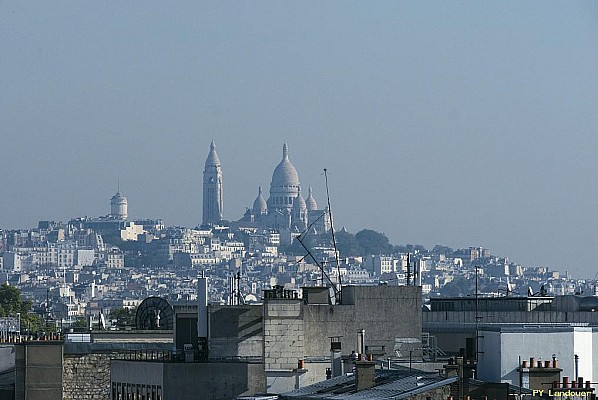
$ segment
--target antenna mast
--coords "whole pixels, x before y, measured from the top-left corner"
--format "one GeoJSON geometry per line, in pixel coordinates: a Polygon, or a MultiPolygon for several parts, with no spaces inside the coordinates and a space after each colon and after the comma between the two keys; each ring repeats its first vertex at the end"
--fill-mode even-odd
{"type": "Polygon", "coordinates": [[[341,294],[341,300],[342,298],[342,283],[341,278],[340,267],[339,256],[335,237],[335,233],[333,223],[333,219],[331,209],[328,182],[327,174],[327,170],[328,169],[324,168],[324,172],[326,188],[327,199],[328,211],[330,220],[331,228],[331,232],[335,254],[335,259],[337,267],[339,290],[341,294]]]}
{"type": "Polygon", "coordinates": [[[411,278],[411,272],[410,257],[410,253],[407,253],[407,285],[408,287],[411,283],[410,284],[411,278]]]}

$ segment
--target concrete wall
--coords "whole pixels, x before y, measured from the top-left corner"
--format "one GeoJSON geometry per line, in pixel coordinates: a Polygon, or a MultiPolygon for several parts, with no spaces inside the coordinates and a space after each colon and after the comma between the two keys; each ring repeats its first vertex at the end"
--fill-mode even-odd
{"type": "MultiPolygon", "coordinates": [[[[487,312],[479,311],[481,323],[581,323],[586,322],[594,325],[598,325],[598,312],[586,312],[540,311],[497,311],[487,312]]],[[[475,323],[475,311],[465,311],[461,312],[451,311],[430,311],[421,313],[425,331],[427,322],[464,322],[475,323]]]]}
{"type": "MultiPolygon", "coordinates": [[[[477,377],[481,380],[493,382],[499,382],[502,375],[501,372],[501,337],[500,332],[492,331],[480,331],[480,335],[483,336],[483,340],[480,340],[480,350],[481,352],[478,357],[477,377]]],[[[512,383],[518,385],[518,380],[512,383]]]]}
{"type": "MultiPolygon", "coordinates": [[[[108,400],[110,396],[110,360],[116,358],[124,358],[130,355],[129,350],[138,350],[141,357],[152,358],[161,357],[171,346],[167,343],[160,343],[161,338],[151,335],[153,339],[157,339],[159,343],[146,343],[132,342],[126,343],[116,340],[114,344],[105,338],[97,343],[30,342],[15,345],[16,353],[16,389],[16,399],[37,399],[92,400],[108,400]],[[154,351],[161,347],[161,352],[154,351]]],[[[139,335],[116,335],[120,338],[128,337],[130,342],[136,337],[140,340],[139,335]]]]}
{"type": "MultiPolygon", "coordinates": [[[[596,382],[594,379],[598,378],[598,376],[593,374],[594,355],[593,350],[593,337],[592,328],[576,328],[573,333],[574,349],[574,355],[578,355],[579,376],[584,378],[584,381],[596,382]]],[[[572,381],[575,378],[574,369],[573,370],[573,374],[569,375],[572,381]]],[[[598,358],[596,361],[598,365],[598,358]]]]}
{"type": "Polygon", "coordinates": [[[263,365],[259,364],[237,363],[198,363],[194,364],[176,363],[164,365],[164,400],[234,399],[238,396],[254,394],[264,391],[263,365]]]}
{"type": "Polygon", "coordinates": [[[264,379],[263,368],[262,364],[236,363],[171,363],[112,360],[111,383],[153,386],[160,386],[165,400],[233,399],[242,395],[250,395],[264,391],[264,379]]]}
{"type": "Polygon", "coordinates": [[[213,305],[209,305],[209,321],[210,335],[209,340],[210,358],[214,359],[239,356],[244,357],[262,357],[263,350],[262,348],[263,328],[262,324],[263,310],[261,305],[225,306],[213,305]]]}
{"type": "Polygon", "coordinates": [[[523,360],[529,360],[532,356],[537,360],[551,360],[553,353],[559,361],[559,368],[563,369],[561,376],[569,376],[572,380],[575,375],[574,362],[574,354],[580,354],[579,376],[594,383],[592,352],[592,328],[574,327],[557,329],[534,327],[517,331],[500,330],[490,331],[483,330],[479,332],[483,337],[480,341],[480,349],[483,353],[479,357],[478,375],[480,379],[493,382],[507,382],[518,385],[519,377],[517,369],[519,365],[519,357],[523,360]]]}
{"type": "Polygon", "coordinates": [[[39,344],[20,345],[16,346],[15,366],[15,400],[62,400],[62,382],[63,378],[62,357],[62,344],[55,342],[43,342],[39,344]]]}
{"type": "Polygon", "coordinates": [[[379,286],[357,286],[343,288],[343,305],[305,304],[300,300],[280,299],[266,299],[264,307],[264,362],[266,378],[266,391],[273,393],[285,392],[324,380],[330,354],[330,336],[342,336],[342,352],[347,355],[353,350],[357,350],[357,329],[366,329],[366,346],[379,351],[381,356],[396,356],[395,348],[397,340],[408,338],[421,339],[421,289],[417,287],[379,286]],[[297,370],[297,361],[304,358],[313,359],[306,363],[303,370],[297,370]]]}
{"type": "Polygon", "coordinates": [[[412,338],[421,339],[422,326],[421,321],[421,288],[413,286],[351,286],[343,288],[343,304],[334,306],[322,305],[304,305],[305,335],[306,339],[305,356],[330,356],[330,336],[341,336],[343,354],[349,354],[353,350],[357,350],[357,329],[366,329],[366,346],[379,348],[384,347],[384,356],[395,356],[395,339],[412,338]]]}
{"type": "Polygon", "coordinates": [[[522,360],[528,359],[533,356],[537,360],[549,360],[555,354],[560,363],[559,367],[563,369],[563,376],[572,376],[573,372],[573,365],[572,361],[574,350],[573,343],[573,336],[572,332],[561,332],[545,333],[533,332],[528,333],[519,332],[515,333],[501,333],[501,381],[517,384],[518,380],[518,356],[521,355],[522,360]]]}
{"type": "Polygon", "coordinates": [[[149,385],[155,385],[164,387],[164,363],[158,362],[140,361],[110,360],[110,384],[115,382],[122,383],[140,384],[149,385]]]}
{"type": "Polygon", "coordinates": [[[15,349],[14,345],[0,345],[0,373],[9,370],[14,369],[15,365],[15,349]]]}
{"type": "Polygon", "coordinates": [[[324,360],[320,361],[305,361],[305,368],[307,371],[301,375],[300,383],[300,387],[302,387],[316,383],[322,381],[326,379],[326,369],[331,367],[330,360],[324,360]]]}

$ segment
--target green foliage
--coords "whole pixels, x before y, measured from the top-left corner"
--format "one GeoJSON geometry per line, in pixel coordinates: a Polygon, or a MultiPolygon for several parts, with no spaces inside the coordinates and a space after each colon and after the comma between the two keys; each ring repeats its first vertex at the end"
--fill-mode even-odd
{"type": "Polygon", "coordinates": [[[47,327],[44,319],[40,315],[33,313],[28,313],[25,318],[21,317],[21,326],[22,330],[31,333],[46,331],[55,331],[55,325],[51,325],[47,327]]]}
{"type": "Polygon", "coordinates": [[[435,245],[433,249],[431,251],[432,254],[438,255],[443,254],[447,256],[449,256],[453,254],[455,250],[447,246],[439,245],[435,245]]]}
{"type": "Polygon", "coordinates": [[[425,247],[421,245],[417,245],[407,244],[408,245],[403,245],[395,246],[393,250],[397,253],[409,253],[413,254],[415,253],[424,254],[428,253],[427,249],[425,249],[425,247]]]}
{"type": "Polygon", "coordinates": [[[361,245],[354,235],[344,230],[335,233],[337,245],[341,258],[352,256],[361,256],[364,251],[361,245]]]}
{"type": "Polygon", "coordinates": [[[458,276],[450,282],[445,285],[441,288],[441,292],[442,296],[451,297],[461,297],[469,295],[476,292],[472,284],[472,281],[462,276],[458,276]]]}
{"type": "Polygon", "coordinates": [[[110,317],[111,320],[116,320],[116,326],[119,328],[123,328],[127,326],[134,326],[135,324],[136,308],[131,309],[123,308],[119,308],[111,310],[110,317]]]}
{"type": "Polygon", "coordinates": [[[31,305],[31,301],[21,299],[21,294],[19,289],[13,286],[11,286],[5,283],[0,288],[0,316],[4,317],[9,316],[14,316],[18,313],[24,314],[30,311],[31,305]]]}
{"type": "Polygon", "coordinates": [[[24,300],[19,289],[6,283],[0,286],[0,317],[5,317],[9,316],[14,317],[20,314],[20,317],[22,330],[26,330],[30,332],[37,332],[42,331],[45,324],[43,319],[37,314],[30,312],[32,304],[31,300],[24,300]]]}
{"type": "Polygon", "coordinates": [[[355,234],[355,238],[363,250],[364,255],[372,254],[376,255],[381,254],[389,254],[393,252],[393,246],[389,244],[389,239],[383,234],[370,229],[363,229],[355,234]]]}
{"type": "Polygon", "coordinates": [[[86,318],[81,318],[74,322],[71,326],[72,328],[76,328],[78,330],[83,329],[87,329],[88,327],[86,318]]]}

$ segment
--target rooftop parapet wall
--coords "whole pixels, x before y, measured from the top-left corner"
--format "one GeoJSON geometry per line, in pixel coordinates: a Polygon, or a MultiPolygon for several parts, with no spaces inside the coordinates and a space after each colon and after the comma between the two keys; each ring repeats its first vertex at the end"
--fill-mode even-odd
{"type": "MultiPolygon", "coordinates": [[[[548,323],[552,324],[557,323],[587,323],[593,326],[598,326],[598,312],[589,312],[579,311],[575,312],[557,311],[498,311],[488,312],[480,311],[478,314],[482,323],[548,323]]],[[[427,329],[426,324],[431,323],[445,323],[449,322],[462,323],[476,323],[476,315],[475,311],[431,311],[422,313],[422,319],[425,329],[427,329]]]]}
{"type": "Polygon", "coordinates": [[[305,356],[318,356],[330,355],[330,336],[341,336],[343,353],[349,353],[353,350],[357,350],[357,329],[366,329],[365,345],[377,356],[395,356],[395,346],[398,339],[414,338],[421,339],[422,328],[421,319],[421,288],[414,286],[351,286],[343,288],[343,305],[325,305],[313,304],[303,305],[305,326],[305,356]]]}
{"type": "Polygon", "coordinates": [[[210,327],[209,345],[210,351],[210,358],[215,359],[231,357],[261,357],[263,351],[262,347],[263,331],[262,321],[263,319],[263,310],[262,305],[249,305],[231,306],[209,305],[210,327]]]}

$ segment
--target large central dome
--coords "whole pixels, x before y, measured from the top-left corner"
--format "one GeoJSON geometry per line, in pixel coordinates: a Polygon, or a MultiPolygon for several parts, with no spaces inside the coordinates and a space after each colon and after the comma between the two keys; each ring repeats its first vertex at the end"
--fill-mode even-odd
{"type": "Polygon", "coordinates": [[[286,143],[283,146],[283,157],[280,163],[276,167],[273,173],[271,182],[272,186],[294,186],[299,185],[299,177],[295,167],[290,161],[288,155],[288,147],[286,143]]]}
{"type": "Polygon", "coordinates": [[[270,188],[270,196],[267,202],[269,210],[275,210],[288,212],[290,214],[294,200],[300,192],[300,184],[298,174],[294,166],[290,161],[288,155],[288,147],[286,143],[283,146],[283,156],[281,161],[276,167],[273,173],[270,188]]]}

